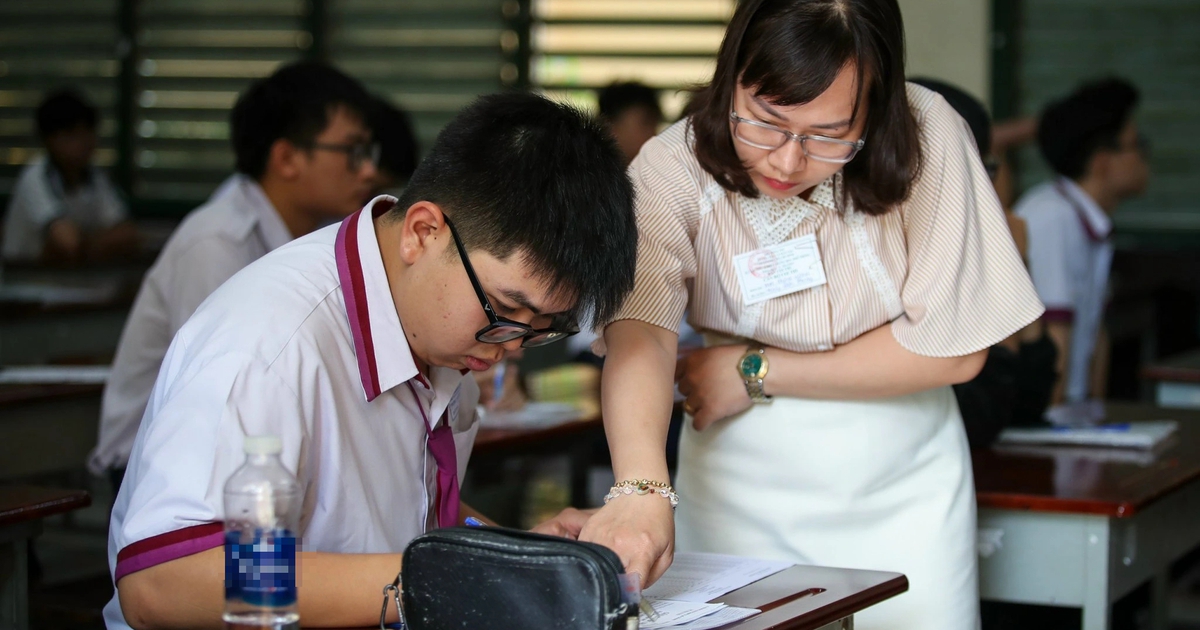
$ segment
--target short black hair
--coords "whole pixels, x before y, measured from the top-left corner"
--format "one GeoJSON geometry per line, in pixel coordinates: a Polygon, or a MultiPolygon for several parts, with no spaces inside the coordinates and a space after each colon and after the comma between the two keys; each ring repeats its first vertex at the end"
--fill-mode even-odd
{"type": "Polygon", "coordinates": [[[613,83],[601,89],[598,93],[598,103],[599,115],[603,118],[610,121],[614,120],[630,108],[637,107],[644,107],[654,113],[657,118],[661,120],[662,114],[657,92],[652,88],[639,82],[631,81],[625,82],[613,83]]]}
{"type": "Polygon", "coordinates": [[[961,89],[945,82],[929,78],[920,77],[908,79],[913,83],[931,90],[941,95],[954,110],[964,119],[971,131],[981,156],[988,156],[991,152],[991,119],[983,103],[978,99],[961,89]]]}
{"type": "Polygon", "coordinates": [[[257,80],[239,97],[231,113],[231,140],[236,157],[236,170],[259,180],[265,173],[272,145],[280,138],[299,146],[309,145],[328,126],[331,112],[342,106],[352,115],[367,121],[372,99],[358,82],[330,66],[315,61],[303,61],[284,66],[265,78],[257,80]]]}
{"type": "Polygon", "coordinates": [[[436,203],[452,220],[468,250],[482,250],[501,260],[520,250],[535,273],[545,279],[548,291],[570,293],[577,301],[573,315],[590,313],[592,325],[607,323],[616,313],[633,287],[638,234],[633,208],[633,192],[618,148],[603,125],[580,111],[533,94],[514,92],[481,97],[461,111],[439,134],[431,150],[420,163],[389,218],[402,221],[410,207],[421,200],[436,203]]]}
{"type": "Polygon", "coordinates": [[[379,167],[386,170],[390,175],[402,181],[409,179],[416,167],[418,159],[418,149],[417,140],[408,114],[382,96],[374,96],[370,122],[375,139],[381,146],[379,167]]]}
{"type": "Polygon", "coordinates": [[[82,125],[91,130],[96,130],[98,122],[98,110],[78,92],[72,89],[62,89],[51,92],[45,96],[36,109],[35,116],[37,131],[40,137],[45,138],[56,132],[70,130],[82,125]]]}
{"type": "Polygon", "coordinates": [[[1138,90],[1128,81],[1113,77],[1086,83],[1064,99],[1053,102],[1044,109],[1038,127],[1038,142],[1043,156],[1056,173],[1072,179],[1078,179],[1084,176],[1092,156],[1099,150],[1117,147],[1120,133],[1130,120],[1139,100],[1138,90]]]}

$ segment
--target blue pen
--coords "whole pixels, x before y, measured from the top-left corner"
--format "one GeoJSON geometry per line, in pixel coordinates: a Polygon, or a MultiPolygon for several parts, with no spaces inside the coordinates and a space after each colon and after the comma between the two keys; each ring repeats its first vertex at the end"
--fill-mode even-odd
{"type": "Polygon", "coordinates": [[[504,392],[504,383],[506,372],[506,362],[503,360],[495,366],[493,381],[493,387],[492,398],[493,402],[497,403],[502,400],[504,392]]]}
{"type": "Polygon", "coordinates": [[[469,516],[464,519],[465,524],[470,527],[484,527],[488,525],[486,523],[472,516],[469,516]]]}

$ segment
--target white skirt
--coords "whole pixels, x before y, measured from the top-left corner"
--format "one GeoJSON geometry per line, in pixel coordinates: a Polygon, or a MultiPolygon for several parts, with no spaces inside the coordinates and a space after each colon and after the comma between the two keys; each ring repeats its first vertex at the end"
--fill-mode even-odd
{"type": "Polygon", "coordinates": [[[688,417],[682,434],[676,486],[681,499],[676,516],[677,549],[786,560],[804,564],[900,572],[908,576],[910,591],[855,615],[857,629],[970,630],[979,627],[976,543],[976,512],[970,456],[958,407],[949,386],[907,396],[869,401],[820,401],[777,397],[771,405],[759,405],[697,433],[688,417]]]}

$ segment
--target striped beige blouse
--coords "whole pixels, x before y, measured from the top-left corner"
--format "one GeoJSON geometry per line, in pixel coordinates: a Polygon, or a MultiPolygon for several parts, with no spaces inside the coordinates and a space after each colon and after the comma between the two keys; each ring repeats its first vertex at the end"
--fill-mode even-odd
{"type": "Polygon", "coordinates": [[[1010,235],[1002,211],[965,123],[940,96],[919,86],[908,85],[909,100],[920,126],[925,162],[908,201],[879,218],[838,208],[840,172],[818,186],[807,201],[798,197],[787,200],[751,199],[724,189],[696,162],[686,119],[646,144],[628,171],[634,183],[640,235],[635,289],[617,319],[637,319],[677,332],[686,308],[690,325],[703,332],[756,340],[766,345],[799,352],[827,351],[889,322],[894,336],[908,351],[932,357],[962,356],[991,346],[1037,318],[1043,310],[1010,235]],[[734,255],[814,234],[828,283],[751,305],[744,304],[733,262],[734,255]]]}

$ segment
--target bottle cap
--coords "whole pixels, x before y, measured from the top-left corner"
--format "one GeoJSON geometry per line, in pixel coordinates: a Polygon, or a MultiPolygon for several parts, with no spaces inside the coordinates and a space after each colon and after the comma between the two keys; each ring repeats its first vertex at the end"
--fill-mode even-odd
{"type": "Polygon", "coordinates": [[[282,449],[282,443],[280,437],[273,435],[262,435],[260,436],[246,436],[244,440],[244,452],[249,455],[275,455],[281,453],[282,449]]]}

